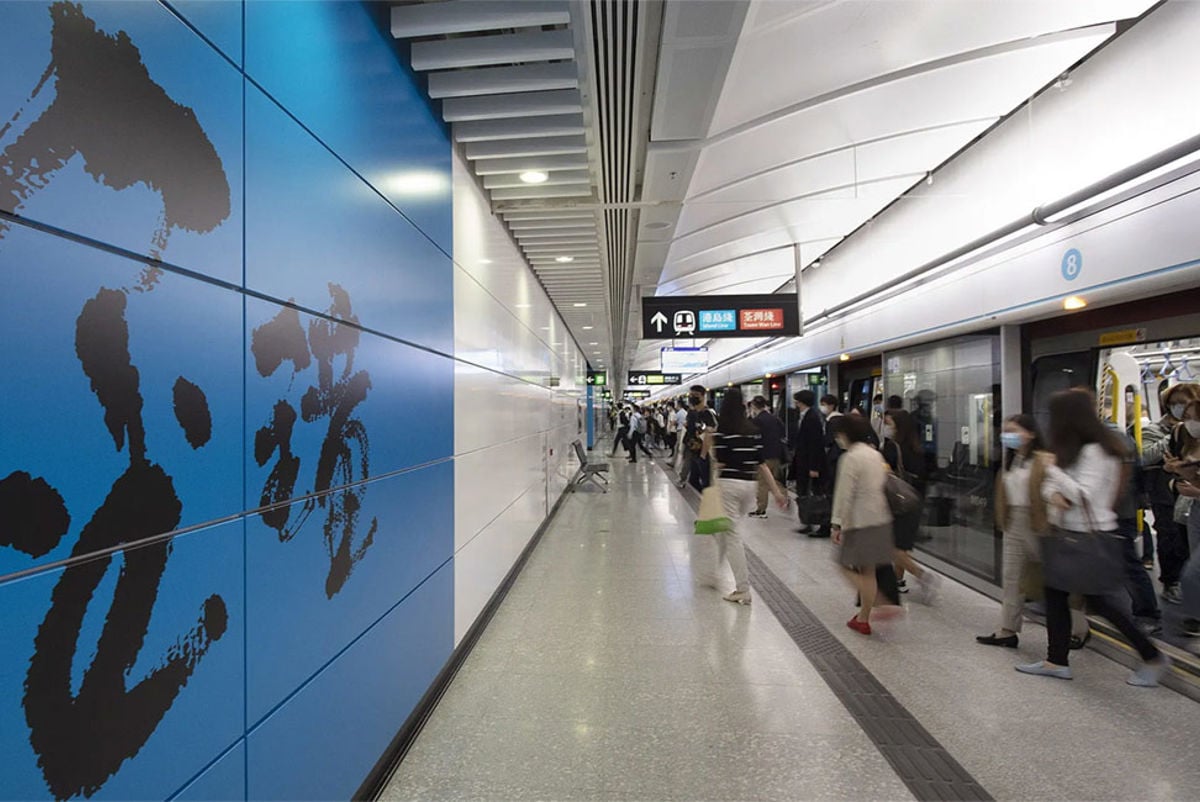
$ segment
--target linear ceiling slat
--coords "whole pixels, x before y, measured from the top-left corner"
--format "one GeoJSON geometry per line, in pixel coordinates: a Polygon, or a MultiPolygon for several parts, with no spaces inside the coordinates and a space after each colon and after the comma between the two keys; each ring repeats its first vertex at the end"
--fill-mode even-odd
{"type": "Polygon", "coordinates": [[[516,174],[532,170],[585,170],[590,167],[586,152],[580,153],[503,158],[481,158],[473,162],[476,174],[482,176],[489,175],[516,174]]]}
{"type": "MultiPolygon", "coordinates": [[[[585,183],[590,183],[591,178],[590,173],[584,170],[576,170],[572,171],[547,171],[547,179],[540,186],[560,184],[585,183]]],[[[491,175],[483,177],[483,185],[485,189],[495,189],[509,187],[530,186],[517,175],[511,174],[491,175]]]]}
{"type": "Polygon", "coordinates": [[[443,101],[442,108],[443,118],[448,122],[459,122],[471,120],[486,120],[516,117],[576,114],[582,112],[582,99],[578,89],[557,90],[450,98],[443,101]]]}
{"type": "Polygon", "coordinates": [[[556,185],[547,184],[533,185],[522,187],[500,188],[491,191],[491,196],[494,201],[507,200],[521,200],[551,198],[567,198],[592,197],[592,188],[590,183],[577,183],[556,185]]]}
{"type": "Polygon", "coordinates": [[[570,59],[574,57],[573,39],[569,30],[538,31],[415,42],[411,45],[411,66],[418,71],[442,70],[469,67],[570,59]]]}
{"type": "Polygon", "coordinates": [[[393,7],[391,11],[391,33],[396,38],[413,38],[508,28],[535,27],[547,25],[566,25],[571,21],[567,3],[542,0],[507,0],[502,3],[491,0],[449,0],[445,2],[413,4],[393,7]]]}
{"type": "Polygon", "coordinates": [[[578,153],[586,153],[587,145],[584,136],[563,136],[531,139],[465,143],[465,154],[468,159],[520,157],[578,153]]]}
{"type": "Polygon", "coordinates": [[[531,63],[512,66],[484,67],[429,73],[428,78],[429,95],[435,99],[578,88],[578,67],[573,61],[531,63]]]}
{"type": "Polygon", "coordinates": [[[457,142],[530,138],[566,135],[582,135],[584,131],[584,122],[581,114],[568,114],[537,117],[522,117],[506,119],[494,119],[459,122],[453,125],[453,136],[457,142]]]}

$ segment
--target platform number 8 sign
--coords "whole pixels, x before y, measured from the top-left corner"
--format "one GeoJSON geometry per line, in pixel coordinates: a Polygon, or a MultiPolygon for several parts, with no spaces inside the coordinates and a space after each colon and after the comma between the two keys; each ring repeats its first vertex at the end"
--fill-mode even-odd
{"type": "Polygon", "coordinates": [[[1063,278],[1071,282],[1081,274],[1083,260],[1081,252],[1074,248],[1069,250],[1064,254],[1061,265],[1061,270],[1063,278]]]}

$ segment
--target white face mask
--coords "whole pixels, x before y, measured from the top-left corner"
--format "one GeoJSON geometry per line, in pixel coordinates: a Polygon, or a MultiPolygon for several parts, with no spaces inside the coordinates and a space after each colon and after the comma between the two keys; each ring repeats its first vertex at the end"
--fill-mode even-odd
{"type": "Polygon", "coordinates": [[[1192,420],[1188,420],[1183,422],[1187,432],[1191,437],[1200,439],[1200,421],[1192,420]]]}
{"type": "Polygon", "coordinates": [[[1177,419],[1182,419],[1186,408],[1186,404],[1179,403],[1170,405],[1170,414],[1177,419]]]}
{"type": "Polygon", "coordinates": [[[885,438],[893,439],[895,436],[895,428],[893,425],[889,425],[885,424],[882,429],[885,438]]]}
{"type": "Polygon", "coordinates": [[[825,405],[821,405],[820,408],[822,414],[828,416],[832,411],[832,407],[825,405]]]}

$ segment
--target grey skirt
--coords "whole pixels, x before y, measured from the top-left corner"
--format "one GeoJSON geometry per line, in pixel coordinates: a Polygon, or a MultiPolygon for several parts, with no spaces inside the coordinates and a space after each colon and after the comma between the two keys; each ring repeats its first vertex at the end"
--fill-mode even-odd
{"type": "Polygon", "coordinates": [[[891,563],[893,559],[894,546],[892,524],[888,523],[874,526],[847,530],[842,531],[842,542],[838,556],[838,560],[841,565],[854,568],[872,568],[876,566],[891,563]]]}

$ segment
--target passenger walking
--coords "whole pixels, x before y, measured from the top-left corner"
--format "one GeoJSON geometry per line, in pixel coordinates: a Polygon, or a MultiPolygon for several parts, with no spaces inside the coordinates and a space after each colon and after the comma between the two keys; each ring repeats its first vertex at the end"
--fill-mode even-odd
{"type": "Polygon", "coordinates": [[[735,589],[723,597],[727,601],[742,604],[751,604],[744,544],[737,529],[751,507],[757,491],[757,480],[766,483],[782,509],[787,507],[788,498],[764,462],[762,437],[754,423],[747,418],[741,388],[728,388],[722,398],[716,431],[705,432],[703,453],[718,472],[722,500],[730,526],[729,530],[714,535],[718,545],[717,564],[728,561],[735,580],[735,589]]]}
{"type": "Polygon", "coordinates": [[[691,408],[686,417],[685,426],[685,452],[683,456],[684,465],[681,471],[680,488],[689,483],[698,491],[702,491],[708,480],[708,469],[707,460],[704,455],[704,434],[717,428],[717,416],[707,404],[707,389],[701,385],[694,385],[689,388],[688,403],[691,408]]]}
{"type": "MultiPolygon", "coordinates": [[[[770,411],[767,399],[761,396],[757,396],[750,401],[753,419],[762,437],[762,455],[764,464],[777,483],[782,481],[782,462],[786,437],[786,429],[784,423],[770,411]]],[[[767,518],[766,510],[770,485],[766,480],[760,477],[758,481],[757,504],[750,517],[767,518]]]]}
{"type": "MultiPolygon", "coordinates": [[[[798,426],[790,443],[793,455],[791,473],[796,485],[797,496],[801,498],[811,495],[819,495],[825,492],[828,481],[828,465],[824,444],[824,427],[819,413],[816,409],[816,396],[811,390],[801,390],[793,395],[795,407],[799,414],[798,426]]],[[[823,520],[803,520],[797,531],[802,534],[819,535],[827,534],[828,521],[823,520]]]]}
{"type": "Polygon", "coordinates": [[[1169,387],[1160,394],[1163,416],[1143,427],[1142,461],[1153,519],[1153,527],[1157,536],[1157,550],[1163,601],[1173,604],[1180,604],[1182,600],[1180,577],[1183,566],[1188,560],[1190,551],[1186,526],[1177,523],[1175,509],[1177,494],[1171,490],[1172,475],[1163,469],[1164,459],[1168,454],[1173,433],[1181,421],[1188,403],[1200,397],[1200,386],[1190,383],[1181,383],[1169,387]]]}
{"type": "Polygon", "coordinates": [[[1181,601],[1184,617],[1182,634],[1188,637],[1200,637],[1200,505],[1197,501],[1200,497],[1200,399],[1193,398],[1179,411],[1181,420],[1173,431],[1171,451],[1164,462],[1164,469],[1173,476],[1172,488],[1179,498],[1176,520],[1185,519],[1191,555],[1181,571],[1181,601]]]}
{"type": "MultiPolygon", "coordinates": [[[[975,637],[980,644],[1017,648],[1023,620],[1025,578],[1032,575],[1041,583],[1041,545],[1039,537],[1049,529],[1047,506],[1042,496],[1042,487],[1048,467],[1054,458],[1046,449],[1033,415],[1019,414],[1011,417],[1004,424],[1000,439],[1005,452],[1002,471],[997,477],[995,495],[995,524],[1002,533],[1002,602],[999,628],[990,634],[975,637]]],[[[1071,608],[1071,647],[1078,648],[1086,641],[1089,625],[1082,610],[1071,608]]]]}
{"type": "Polygon", "coordinates": [[[635,405],[630,416],[629,429],[629,453],[628,462],[637,463],[637,453],[639,449],[649,457],[653,458],[653,455],[646,446],[645,439],[648,429],[648,423],[646,417],[639,408],[635,405]]]}
{"type": "Polygon", "coordinates": [[[860,416],[847,416],[837,437],[844,452],[840,460],[835,485],[832,514],[832,540],[839,548],[837,560],[848,581],[859,591],[860,610],[846,625],[864,635],[871,635],[870,615],[877,596],[876,566],[891,564],[894,552],[891,514],[885,494],[886,464],[878,451],[869,445],[870,422],[860,416]]]}
{"type": "MultiPolygon", "coordinates": [[[[1053,542],[1043,543],[1043,560],[1065,560],[1067,543],[1094,544],[1100,549],[1104,538],[1116,536],[1117,518],[1114,508],[1120,490],[1124,447],[1117,435],[1105,427],[1096,414],[1094,398],[1086,391],[1074,389],[1056,392],[1049,401],[1049,438],[1054,461],[1047,465],[1041,497],[1050,504],[1049,520],[1062,534],[1050,534],[1064,543],[1061,553],[1048,551],[1053,542]]],[[[1071,680],[1069,661],[1070,617],[1068,597],[1071,591],[1078,588],[1054,586],[1063,581],[1055,575],[1092,573],[1091,564],[1053,565],[1045,563],[1045,598],[1048,639],[1047,658],[1043,661],[1015,666],[1020,672],[1071,680]]],[[[1084,595],[1090,611],[1109,620],[1136,649],[1144,662],[1127,680],[1130,685],[1155,686],[1171,663],[1125,613],[1111,604],[1106,594],[1121,590],[1119,573],[1113,580],[1117,586],[1084,595]]],[[[1070,559],[1082,560],[1077,554],[1070,559]]]]}
{"type": "Polygon", "coordinates": [[[674,450],[677,465],[691,458],[684,447],[684,440],[687,428],[687,411],[686,406],[682,400],[677,400],[674,405],[673,414],[675,422],[676,438],[676,444],[674,450]]]}
{"type": "Polygon", "coordinates": [[[896,552],[894,563],[898,588],[902,593],[907,591],[905,575],[910,573],[918,583],[917,601],[930,605],[936,600],[938,576],[916,563],[911,554],[920,530],[927,479],[927,473],[914,420],[906,410],[893,408],[884,412],[884,441],[881,452],[892,471],[921,494],[922,504],[910,512],[893,520],[893,531],[896,552]]]}
{"type": "Polygon", "coordinates": [[[622,404],[618,414],[618,424],[610,457],[615,456],[619,448],[624,448],[628,453],[630,450],[630,445],[628,440],[630,416],[627,408],[622,404]]]}

